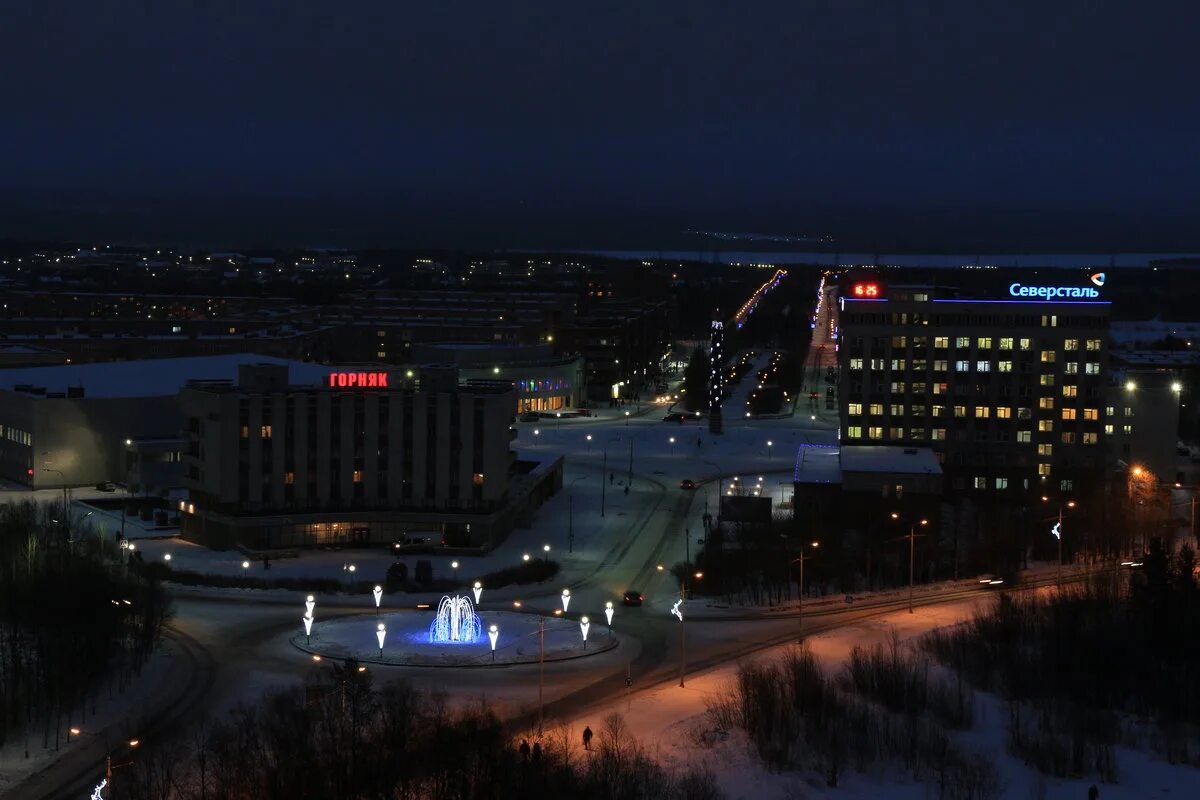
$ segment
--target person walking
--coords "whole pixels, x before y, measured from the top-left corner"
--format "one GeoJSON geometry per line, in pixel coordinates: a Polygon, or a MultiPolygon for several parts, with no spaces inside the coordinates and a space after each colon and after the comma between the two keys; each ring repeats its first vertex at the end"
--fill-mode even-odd
{"type": "Polygon", "coordinates": [[[582,739],[584,746],[585,750],[590,750],[590,745],[593,735],[593,733],[590,728],[585,726],[585,729],[583,730],[582,739]]]}
{"type": "Polygon", "coordinates": [[[519,752],[523,761],[528,761],[530,756],[530,746],[527,740],[523,739],[519,747],[519,752]]]}
{"type": "Polygon", "coordinates": [[[1094,784],[1088,789],[1088,800],[1098,800],[1099,796],[1099,791],[1097,786],[1094,784]]]}

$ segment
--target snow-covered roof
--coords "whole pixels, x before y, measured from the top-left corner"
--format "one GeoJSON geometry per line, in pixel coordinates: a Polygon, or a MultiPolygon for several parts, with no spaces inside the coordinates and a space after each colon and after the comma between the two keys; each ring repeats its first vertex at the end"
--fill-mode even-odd
{"type": "Polygon", "coordinates": [[[841,467],[843,472],[868,472],[922,474],[942,474],[942,470],[932,449],[928,448],[880,445],[873,446],[844,446],[841,451],[841,467]]]}
{"type": "Polygon", "coordinates": [[[154,359],[7,369],[0,370],[0,391],[14,391],[17,385],[42,388],[51,393],[65,392],[70,387],[83,387],[87,398],[154,397],[174,395],[190,380],[237,380],[239,365],[261,363],[289,366],[289,382],[296,385],[320,382],[329,371],[329,366],[247,353],[196,357],[154,359]]]}

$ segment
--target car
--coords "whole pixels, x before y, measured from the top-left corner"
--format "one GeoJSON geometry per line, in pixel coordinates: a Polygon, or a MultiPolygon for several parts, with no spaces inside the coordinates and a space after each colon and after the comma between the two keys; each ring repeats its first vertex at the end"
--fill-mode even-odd
{"type": "Polygon", "coordinates": [[[102,482],[95,485],[96,491],[109,492],[115,492],[115,487],[114,483],[110,482],[102,482]]]}
{"type": "Polygon", "coordinates": [[[626,606],[642,606],[644,601],[644,596],[640,591],[629,589],[624,592],[622,603],[626,606]]]}
{"type": "Polygon", "coordinates": [[[682,423],[692,418],[694,416],[689,414],[680,412],[673,412],[664,416],[663,421],[675,422],[682,423]]]}
{"type": "Polygon", "coordinates": [[[680,481],[680,488],[686,490],[694,490],[698,488],[697,484],[694,480],[690,479],[684,479],[680,481]]]}
{"type": "Polygon", "coordinates": [[[577,416],[584,417],[589,417],[593,416],[591,409],[577,409],[576,412],[577,416]]]}
{"type": "Polygon", "coordinates": [[[535,422],[539,420],[540,416],[535,412],[526,412],[519,417],[522,422],[535,422]]]}

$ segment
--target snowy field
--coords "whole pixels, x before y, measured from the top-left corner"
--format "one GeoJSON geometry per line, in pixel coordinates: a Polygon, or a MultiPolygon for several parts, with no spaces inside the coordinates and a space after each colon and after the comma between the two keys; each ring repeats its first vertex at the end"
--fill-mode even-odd
{"type": "MultiPolygon", "coordinates": [[[[926,800],[938,797],[936,785],[915,782],[902,770],[887,768],[865,774],[847,770],[836,788],[829,788],[818,772],[772,772],[763,766],[743,734],[736,732],[714,742],[705,710],[709,699],[723,692],[737,676],[737,665],[730,664],[688,678],[686,688],[668,684],[632,694],[571,721],[570,728],[578,732],[586,725],[598,731],[606,715],[617,711],[660,764],[677,767],[689,765],[711,769],[729,800],[879,800],[926,800]]],[[[1095,779],[1059,780],[1040,775],[1006,752],[1007,709],[997,697],[976,693],[977,712],[974,729],[955,735],[955,741],[968,751],[989,755],[1002,777],[997,797],[1003,800],[1082,800],[1093,783],[1099,786],[1101,800],[1144,800],[1149,797],[1200,798],[1200,770],[1167,764],[1147,754],[1117,747],[1118,784],[1099,784],[1095,779]]],[[[853,647],[887,643],[894,634],[904,642],[940,626],[954,624],[968,617],[977,605],[988,600],[982,599],[894,613],[808,637],[806,642],[827,672],[839,671],[853,647]]],[[[780,658],[791,644],[763,651],[756,658],[770,660],[780,658]]]]}

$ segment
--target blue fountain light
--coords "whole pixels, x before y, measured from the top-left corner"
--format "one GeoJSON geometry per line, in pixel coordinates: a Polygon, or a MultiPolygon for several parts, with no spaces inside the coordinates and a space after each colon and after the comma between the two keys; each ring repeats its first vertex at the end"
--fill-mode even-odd
{"type": "Polygon", "coordinates": [[[482,632],[482,624],[469,598],[465,596],[450,597],[445,595],[440,601],[435,619],[429,628],[428,639],[430,643],[475,643],[481,640],[482,632]]]}

